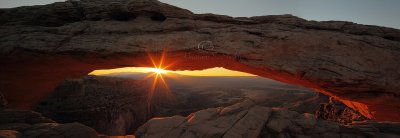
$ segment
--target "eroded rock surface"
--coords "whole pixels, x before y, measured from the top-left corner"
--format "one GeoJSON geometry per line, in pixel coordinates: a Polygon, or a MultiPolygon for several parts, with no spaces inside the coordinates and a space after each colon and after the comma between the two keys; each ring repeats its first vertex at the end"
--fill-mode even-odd
{"type": "Polygon", "coordinates": [[[168,137],[182,137],[186,138],[207,137],[225,137],[229,138],[244,137],[254,138],[259,137],[271,138],[282,137],[305,137],[314,138],[325,137],[329,138],[354,137],[361,137],[392,138],[400,136],[398,129],[398,123],[387,123],[363,122],[352,124],[348,126],[343,126],[331,121],[318,119],[312,114],[307,113],[301,114],[291,110],[264,107],[256,105],[252,100],[245,100],[245,101],[226,107],[205,109],[194,113],[186,117],[176,116],[161,118],[155,118],[150,120],[136,131],[136,136],[145,138],[168,137]]]}
{"type": "Polygon", "coordinates": [[[93,128],[102,134],[114,136],[119,136],[126,135],[133,132],[138,127],[152,117],[153,108],[147,103],[147,93],[148,91],[146,82],[128,79],[94,76],[87,76],[80,79],[71,79],[67,80],[59,86],[47,97],[35,106],[35,110],[50,118],[54,119],[58,122],[63,123],[79,122],[84,124],[93,128]]]}
{"type": "Polygon", "coordinates": [[[149,121],[138,129],[136,133],[137,137],[241,137],[239,136],[257,137],[266,122],[272,109],[264,107],[258,106],[251,107],[255,104],[251,101],[247,100],[245,101],[228,107],[222,108],[211,108],[203,110],[193,113],[186,118],[181,116],[175,116],[167,118],[159,118],[153,119],[149,121]]]}
{"type": "Polygon", "coordinates": [[[331,97],[329,103],[323,103],[321,104],[319,109],[315,112],[315,116],[318,118],[322,118],[321,119],[334,121],[342,124],[346,124],[351,123],[355,121],[362,121],[367,119],[361,115],[357,112],[348,107],[331,97]]]}
{"type": "Polygon", "coordinates": [[[235,18],[227,16],[208,14],[194,14],[189,11],[153,0],[120,0],[116,1],[96,0],[82,0],[78,2],[60,2],[43,6],[20,7],[0,10],[0,59],[1,71],[0,89],[9,98],[10,106],[22,108],[28,108],[52,90],[62,81],[66,78],[83,76],[94,69],[113,68],[127,66],[152,65],[147,59],[147,52],[158,52],[167,46],[170,63],[179,61],[168,69],[201,69],[218,66],[250,73],[293,84],[300,85],[317,90],[331,96],[335,96],[347,105],[371,119],[391,121],[399,121],[400,117],[399,105],[400,101],[399,94],[400,87],[398,83],[400,74],[400,31],[391,28],[363,25],[347,22],[332,21],[324,22],[309,21],[289,15],[250,17],[235,18]]]}

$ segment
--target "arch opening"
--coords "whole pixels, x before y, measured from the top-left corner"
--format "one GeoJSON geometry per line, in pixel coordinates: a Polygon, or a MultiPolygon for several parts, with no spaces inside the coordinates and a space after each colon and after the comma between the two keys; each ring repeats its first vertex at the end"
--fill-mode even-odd
{"type": "Polygon", "coordinates": [[[176,115],[181,115],[185,116],[193,112],[203,109],[230,105],[248,99],[264,106],[284,108],[289,108],[295,111],[313,113],[320,108],[320,103],[328,102],[328,97],[320,94],[312,90],[268,79],[266,77],[239,71],[243,70],[258,73],[257,70],[239,63],[237,58],[218,54],[210,55],[199,53],[164,53],[149,53],[129,59],[136,67],[115,68],[99,70],[105,66],[87,72],[87,74],[79,76],[78,79],[68,79],[64,81],[35,105],[34,109],[60,122],[84,122],[90,120],[88,125],[100,132],[110,135],[123,135],[132,132],[150,118],[157,117],[164,117],[176,115]],[[77,117],[83,111],[90,111],[95,108],[95,116],[77,117]],[[105,119],[99,119],[102,115],[106,115],[105,119]]]}
{"type": "Polygon", "coordinates": [[[204,109],[229,106],[249,99],[259,105],[270,107],[290,109],[302,113],[313,113],[319,109],[320,103],[327,103],[328,97],[315,92],[309,89],[279,82],[252,74],[225,69],[221,67],[217,67],[200,70],[181,70],[177,71],[169,70],[156,70],[155,68],[141,67],[126,67],[106,70],[97,70],[93,71],[84,77],[76,79],[68,79],[59,85],[56,89],[34,106],[35,110],[59,122],[67,123],[72,122],[81,122],[95,129],[99,132],[109,135],[123,135],[135,132],[137,127],[143,125],[148,119],[156,117],[168,117],[176,115],[186,116],[194,112],[204,109]],[[96,108],[96,114],[84,114],[84,113],[96,108]],[[105,122],[110,122],[105,126],[99,125],[105,122]],[[116,123],[121,119],[125,123],[116,123]],[[112,117],[103,117],[104,114],[112,117]]]}
{"type": "Polygon", "coordinates": [[[19,57],[15,59],[8,57],[3,58],[2,64],[7,66],[2,67],[1,75],[5,78],[1,83],[1,90],[9,102],[9,107],[24,109],[28,109],[37,103],[51,92],[61,83],[66,79],[79,78],[86,75],[95,70],[104,69],[109,69],[125,67],[155,67],[149,57],[153,57],[155,62],[165,56],[164,61],[165,65],[172,64],[168,69],[173,71],[180,70],[200,70],[217,67],[222,67],[226,69],[244,72],[290,84],[298,85],[335,97],[368,118],[380,120],[391,119],[396,119],[397,114],[387,114],[387,112],[392,112],[397,110],[382,110],[378,107],[382,106],[381,101],[375,101],[372,103],[367,103],[359,99],[345,99],[336,93],[330,93],[326,87],[322,88],[320,84],[301,79],[303,77],[283,71],[271,69],[245,57],[215,53],[205,50],[199,50],[178,51],[168,52],[168,55],[162,54],[167,52],[158,51],[146,53],[141,52],[135,53],[121,53],[117,55],[107,55],[106,57],[93,54],[82,55],[78,54],[73,56],[60,54],[54,55],[41,54],[33,56],[29,53],[25,53],[26,57],[19,57]],[[370,113],[375,110],[384,112],[375,112],[375,114],[370,113]],[[376,106],[377,108],[371,109],[370,106],[376,106]]]}

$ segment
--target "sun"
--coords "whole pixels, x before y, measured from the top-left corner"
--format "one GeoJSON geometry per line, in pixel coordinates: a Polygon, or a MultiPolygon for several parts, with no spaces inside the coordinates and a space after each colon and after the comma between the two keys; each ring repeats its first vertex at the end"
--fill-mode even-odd
{"type": "Polygon", "coordinates": [[[166,74],[168,71],[161,68],[151,68],[149,69],[152,73],[153,72],[157,74],[166,74]]]}
{"type": "MultiPolygon", "coordinates": [[[[163,49],[161,56],[162,57],[152,55],[151,53],[147,52],[150,63],[153,65],[151,68],[148,68],[148,72],[152,72],[150,74],[145,77],[145,79],[148,78],[153,78],[153,81],[148,93],[149,99],[147,100],[151,101],[153,96],[155,93],[155,92],[159,93],[159,91],[165,92],[168,95],[166,96],[170,96],[171,95],[171,91],[167,83],[167,81],[166,77],[169,75],[168,72],[172,72],[167,69],[170,67],[174,64],[174,62],[166,64],[166,49],[163,49]]],[[[174,76],[170,76],[167,78],[171,78],[174,76]]]]}

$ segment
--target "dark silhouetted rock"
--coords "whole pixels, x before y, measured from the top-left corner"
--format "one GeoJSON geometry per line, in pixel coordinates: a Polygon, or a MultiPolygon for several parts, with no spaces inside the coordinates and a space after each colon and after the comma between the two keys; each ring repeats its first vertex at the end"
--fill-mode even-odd
{"type": "Polygon", "coordinates": [[[7,109],[0,111],[0,137],[3,138],[39,138],[37,137],[44,138],[64,137],[71,138],[83,138],[81,137],[90,138],[97,138],[97,132],[91,128],[78,123],[60,124],[57,123],[52,120],[47,118],[36,112],[31,111],[27,110],[13,110],[7,109]]]}
{"type": "Polygon", "coordinates": [[[8,103],[4,95],[0,92],[0,110],[3,110],[6,106],[8,103]]]}
{"type": "Polygon", "coordinates": [[[49,137],[47,138],[53,137],[57,137],[76,138],[97,138],[97,132],[93,129],[91,128],[78,123],[69,123],[67,124],[62,124],[55,127],[46,132],[45,132],[38,136],[41,137],[49,137]]]}
{"type": "Polygon", "coordinates": [[[147,83],[143,81],[139,81],[128,79],[94,76],[88,76],[81,79],[71,79],[67,80],[59,86],[47,97],[35,106],[35,110],[61,123],[80,122],[95,129],[100,133],[108,135],[126,135],[134,132],[134,130],[146,121],[152,116],[152,108],[149,108],[147,101],[147,83]]]}
{"type": "Polygon", "coordinates": [[[54,121],[48,118],[44,117],[39,113],[33,111],[25,110],[11,110],[5,109],[7,110],[0,111],[0,124],[19,123],[29,124],[46,123],[55,123],[54,121]]]}

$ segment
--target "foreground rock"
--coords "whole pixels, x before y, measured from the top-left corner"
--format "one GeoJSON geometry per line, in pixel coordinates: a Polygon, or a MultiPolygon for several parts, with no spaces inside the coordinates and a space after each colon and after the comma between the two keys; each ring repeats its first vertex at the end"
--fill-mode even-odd
{"type": "Polygon", "coordinates": [[[45,116],[49,117],[61,123],[79,122],[91,127],[98,131],[99,133],[109,135],[126,135],[133,132],[138,127],[152,117],[152,109],[147,102],[147,91],[146,82],[127,79],[104,77],[88,76],[81,79],[71,79],[67,80],[59,86],[47,97],[35,106],[35,110],[41,113],[45,116]]]}
{"type": "Polygon", "coordinates": [[[265,123],[266,123],[271,112],[271,109],[269,108],[259,106],[251,107],[255,104],[251,101],[247,100],[229,107],[221,108],[211,108],[193,113],[187,117],[178,116],[174,116],[169,118],[159,118],[153,119],[149,121],[138,129],[136,133],[137,137],[241,137],[239,136],[257,137],[261,131],[265,123]]]}
{"type": "Polygon", "coordinates": [[[193,113],[187,117],[177,116],[162,118],[155,118],[150,120],[136,131],[136,137],[146,137],[150,138],[165,137],[169,137],[173,138],[180,137],[190,138],[201,137],[225,137],[229,138],[244,137],[254,138],[259,137],[271,138],[282,137],[309,137],[316,138],[325,137],[323,138],[360,137],[393,138],[400,136],[398,129],[400,124],[398,123],[385,123],[363,122],[346,126],[342,126],[334,122],[318,119],[314,115],[306,113],[302,114],[293,111],[282,109],[273,109],[256,105],[252,100],[244,100],[246,101],[222,108],[210,108],[193,113]]]}
{"type": "Polygon", "coordinates": [[[32,111],[26,110],[7,110],[9,109],[0,111],[0,137],[9,138],[35,138],[39,137],[46,138],[60,137],[73,138],[97,138],[97,132],[91,128],[81,124],[77,123],[59,124],[50,119],[42,116],[38,113],[32,111]]]}
{"type": "Polygon", "coordinates": [[[321,104],[319,109],[315,112],[315,116],[324,120],[328,120],[336,122],[343,124],[346,124],[351,123],[355,121],[363,121],[367,119],[361,115],[357,112],[346,106],[333,98],[330,98],[330,99],[329,103],[325,103],[321,104]]]}
{"type": "Polygon", "coordinates": [[[348,106],[358,111],[370,119],[393,121],[400,121],[400,97],[399,73],[400,63],[400,31],[395,29],[344,22],[333,21],[323,22],[309,21],[289,15],[240,18],[209,14],[194,14],[189,11],[153,0],[120,0],[116,1],[100,0],[82,0],[78,2],[60,2],[43,6],[21,7],[17,8],[0,10],[0,60],[1,72],[0,89],[9,98],[10,106],[24,108],[28,108],[35,102],[42,98],[66,78],[83,76],[95,69],[114,68],[125,66],[153,65],[148,59],[147,52],[159,52],[166,46],[169,50],[167,63],[177,63],[169,69],[202,69],[217,66],[247,72],[285,82],[300,85],[317,90],[330,96],[335,96],[348,106]]]}

